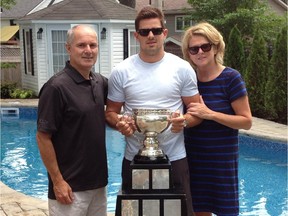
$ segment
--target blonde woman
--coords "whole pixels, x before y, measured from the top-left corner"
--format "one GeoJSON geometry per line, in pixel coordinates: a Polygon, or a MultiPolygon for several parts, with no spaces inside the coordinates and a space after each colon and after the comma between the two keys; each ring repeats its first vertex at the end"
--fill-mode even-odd
{"type": "Polygon", "coordinates": [[[218,30],[208,23],[200,23],[187,29],[183,37],[182,46],[182,51],[185,59],[189,62],[196,72],[198,87],[200,95],[200,103],[190,103],[187,107],[187,113],[193,116],[203,119],[202,123],[194,127],[186,128],[184,132],[185,136],[185,143],[190,172],[191,190],[193,206],[196,216],[210,216],[213,214],[234,216],[239,215],[238,172],[238,129],[250,129],[252,122],[252,117],[245,84],[239,72],[233,69],[223,65],[223,60],[225,48],[225,44],[222,36],[218,30]]]}

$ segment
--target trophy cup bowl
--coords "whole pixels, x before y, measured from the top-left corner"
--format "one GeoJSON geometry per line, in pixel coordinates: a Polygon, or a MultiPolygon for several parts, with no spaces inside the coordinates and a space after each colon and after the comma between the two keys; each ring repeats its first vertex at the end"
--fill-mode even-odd
{"type": "Polygon", "coordinates": [[[159,163],[167,161],[167,157],[159,146],[159,142],[157,138],[157,135],[165,131],[170,125],[170,119],[172,112],[167,109],[132,109],[133,116],[137,130],[140,133],[144,134],[145,136],[143,143],[144,147],[140,149],[138,153],[134,158],[135,161],[139,163],[159,163]]]}

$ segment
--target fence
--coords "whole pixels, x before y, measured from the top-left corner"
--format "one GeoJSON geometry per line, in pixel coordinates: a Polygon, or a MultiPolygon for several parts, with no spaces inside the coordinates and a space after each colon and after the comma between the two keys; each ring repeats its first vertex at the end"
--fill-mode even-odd
{"type": "Polygon", "coordinates": [[[7,67],[1,68],[1,83],[8,82],[13,83],[17,83],[18,86],[21,86],[21,80],[22,82],[21,75],[21,64],[20,47],[17,45],[0,45],[1,60],[1,64],[6,63],[8,64],[5,64],[12,67],[7,67]]]}

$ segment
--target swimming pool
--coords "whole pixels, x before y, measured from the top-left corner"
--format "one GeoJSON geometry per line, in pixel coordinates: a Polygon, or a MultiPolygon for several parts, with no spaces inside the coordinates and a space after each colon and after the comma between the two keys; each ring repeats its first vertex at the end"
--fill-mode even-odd
{"type": "MultiPolygon", "coordinates": [[[[287,181],[287,145],[275,142],[267,141],[245,136],[240,136],[239,180],[240,192],[240,207],[241,215],[284,216],[288,216],[287,181]]],[[[1,131],[1,179],[3,183],[18,191],[31,196],[43,199],[47,199],[47,182],[46,171],[40,158],[35,138],[36,128],[36,119],[37,108],[20,108],[20,118],[2,118],[1,131]]],[[[117,194],[121,184],[121,165],[124,148],[124,140],[121,134],[107,127],[107,140],[108,160],[109,174],[108,197],[108,211],[113,212],[115,208],[117,194]]]]}

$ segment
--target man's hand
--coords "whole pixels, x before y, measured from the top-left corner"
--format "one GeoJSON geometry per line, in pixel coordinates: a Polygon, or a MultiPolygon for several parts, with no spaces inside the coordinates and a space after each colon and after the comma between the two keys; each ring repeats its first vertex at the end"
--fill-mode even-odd
{"type": "Polygon", "coordinates": [[[68,183],[66,181],[62,180],[52,184],[54,184],[54,185],[53,189],[57,200],[58,201],[63,204],[71,204],[73,202],[74,198],[72,190],[68,183]]]}
{"type": "Polygon", "coordinates": [[[116,128],[121,134],[125,136],[129,136],[133,135],[136,129],[135,122],[132,115],[130,114],[125,113],[122,115],[118,115],[119,120],[116,124],[116,128]]]}
{"type": "Polygon", "coordinates": [[[178,109],[177,111],[172,113],[171,118],[170,120],[172,125],[171,126],[171,130],[173,133],[177,133],[181,132],[186,125],[186,122],[184,117],[180,112],[178,109]]]}

